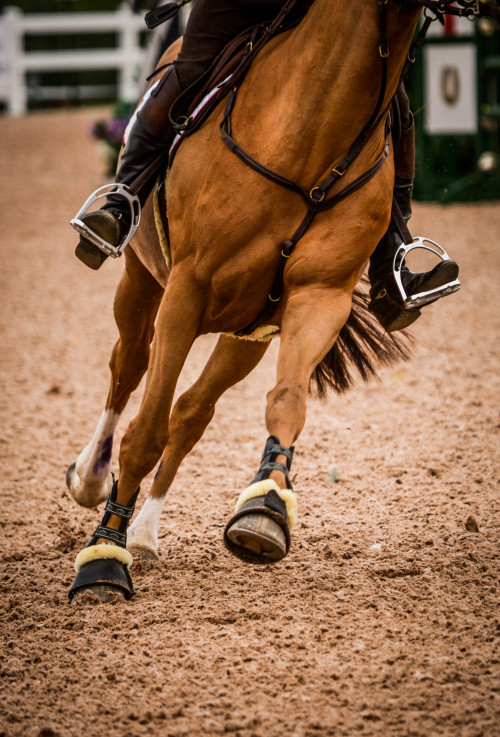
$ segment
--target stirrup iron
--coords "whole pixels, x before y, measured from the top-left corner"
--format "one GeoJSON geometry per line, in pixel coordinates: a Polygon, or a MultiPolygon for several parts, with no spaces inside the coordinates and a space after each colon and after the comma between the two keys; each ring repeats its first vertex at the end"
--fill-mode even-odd
{"type": "Polygon", "coordinates": [[[404,308],[409,309],[423,306],[444,296],[457,292],[460,288],[461,284],[458,278],[448,283],[429,290],[410,295],[407,294],[402,281],[401,274],[401,270],[406,258],[407,254],[416,249],[423,249],[432,252],[442,261],[446,261],[451,260],[444,248],[431,239],[419,236],[414,238],[411,244],[401,244],[394,257],[393,266],[395,280],[402,299],[404,308]]]}
{"type": "Polygon", "coordinates": [[[120,183],[106,184],[93,192],[73,219],[70,222],[71,226],[76,230],[87,240],[106,254],[115,258],[121,255],[135,233],[140,223],[141,213],[141,208],[138,196],[130,193],[128,186],[120,183]],[[115,246],[103,239],[81,220],[96,200],[107,197],[115,194],[123,197],[128,203],[130,210],[130,226],[128,232],[120,244],[115,246]]]}

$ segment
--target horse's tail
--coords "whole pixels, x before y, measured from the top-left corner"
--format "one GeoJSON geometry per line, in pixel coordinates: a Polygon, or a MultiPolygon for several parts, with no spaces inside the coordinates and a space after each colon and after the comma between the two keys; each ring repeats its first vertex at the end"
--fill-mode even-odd
{"type": "Polygon", "coordinates": [[[353,383],[352,368],[356,368],[364,381],[376,376],[378,367],[391,365],[401,360],[407,360],[410,356],[408,335],[395,337],[385,331],[374,316],[367,309],[369,298],[365,292],[356,287],[353,296],[353,303],[350,315],[333,347],[315,369],[311,378],[311,385],[316,388],[319,397],[324,397],[330,388],[339,393],[347,391],[353,383]]]}

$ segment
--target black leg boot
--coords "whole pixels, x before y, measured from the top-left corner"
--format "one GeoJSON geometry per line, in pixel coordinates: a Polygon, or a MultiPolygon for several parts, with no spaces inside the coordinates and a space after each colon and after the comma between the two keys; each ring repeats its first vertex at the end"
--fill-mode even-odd
{"type": "MultiPolygon", "coordinates": [[[[392,220],[389,228],[370,259],[369,277],[371,284],[369,309],[389,333],[409,327],[421,314],[421,307],[406,307],[396,281],[394,269],[394,257],[403,240],[392,220]]],[[[447,259],[440,262],[431,270],[421,273],[414,273],[404,264],[400,270],[402,284],[408,297],[413,295],[443,287],[454,282],[458,276],[459,268],[455,261],[447,259]]],[[[411,214],[411,202],[412,180],[395,179],[394,196],[404,218],[407,222],[411,214]]],[[[445,295],[440,293],[435,299],[445,295]]]]}
{"type": "Polygon", "coordinates": [[[85,213],[78,221],[72,223],[81,235],[75,253],[80,260],[92,269],[98,269],[109,255],[98,244],[100,240],[113,247],[124,247],[133,235],[132,224],[139,214],[153,187],[161,167],[168,155],[168,151],[175,134],[169,119],[170,107],[181,92],[175,69],[172,65],[167,71],[139,111],[129,134],[128,140],[121,157],[114,184],[125,185],[129,193],[124,195],[110,191],[106,196],[106,202],[100,210],[85,213]],[[135,199],[135,205],[131,202],[135,199]]]}
{"type": "MultiPolygon", "coordinates": [[[[394,266],[394,259],[403,240],[393,220],[391,220],[388,230],[377,246],[370,260],[369,277],[371,283],[369,308],[388,332],[392,332],[409,327],[421,314],[421,307],[406,307],[396,280],[394,266]]],[[[414,142],[414,124],[407,97],[402,84],[397,93],[397,113],[403,123],[399,142],[395,148],[395,179],[393,195],[406,223],[411,218],[411,199],[413,186],[415,153],[414,142]]],[[[441,261],[431,270],[421,273],[411,272],[406,265],[399,265],[401,281],[407,297],[443,287],[432,301],[457,289],[458,265],[454,261],[447,259],[441,261]],[[453,288],[447,291],[446,286],[455,282],[453,288]]],[[[428,304],[432,300],[428,300],[423,303],[428,304]]]]}

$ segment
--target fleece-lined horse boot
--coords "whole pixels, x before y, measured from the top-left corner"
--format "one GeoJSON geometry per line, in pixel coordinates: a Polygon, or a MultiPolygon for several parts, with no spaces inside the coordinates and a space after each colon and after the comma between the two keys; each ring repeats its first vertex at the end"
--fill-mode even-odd
{"type": "Polygon", "coordinates": [[[169,120],[170,108],[181,92],[175,69],[172,65],[160,80],[150,88],[138,108],[128,134],[127,141],[122,153],[114,184],[104,186],[94,192],[88,199],[70,224],[81,234],[75,253],[80,260],[92,269],[98,269],[108,256],[119,257],[139,227],[141,210],[153,187],[162,166],[168,156],[168,150],[176,133],[169,120]],[[100,210],[89,212],[89,208],[102,197],[107,200],[100,210]]]}
{"type": "Polygon", "coordinates": [[[105,510],[101,524],[97,527],[88,544],[77,556],[75,562],[76,577],[68,593],[70,602],[75,595],[90,591],[96,595],[103,601],[110,601],[117,593],[130,600],[135,594],[129,570],[133,561],[132,556],[126,548],[127,538],[126,529],[134,511],[136,501],[139,493],[139,488],[135,493],[130,501],[129,505],[121,505],[116,502],[117,490],[117,482],[115,481],[106,503],[105,510]],[[115,530],[106,526],[112,514],[121,518],[119,529],[115,530]],[[105,540],[109,542],[97,544],[99,540],[105,540]]]}
{"type": "MultiPolygon", "coordinates": [[[[435,242],[422,238],[414,239],[412,243],[405,245],[395,222],[392,218],[389,228],[377,247],[370,261],[369,276],[371,284],[369,309],[389,333],[408,327],[421,315],[421,307],[456,291],[461,287],[458,278],[459,267],[456,262],[451,260],[445,250],[435,242]],[[432,269],[422,273],[413,273],[405,264],[405,257],[411,250],[420,248],[431,251],[442,260],[432,269]]],[[[394,186],[394,199],[406,223],[411,215],[411,198],[413,178],[396,178],[394,186]]]]}
{"type": "Polygon", "coordinates": [[[259,470],[249,487],[242,492],[237,502],[234,515],[225,527],[224,542],[229,551],[241,559],[256,563],[269,563],[278,561],[285,557],[289,550],[291,539],[290,534],[297,521],[297,503],[289,477],[293,455],[294,447],[287,448],[280,445],[277,437],[271,435],[266,443],[259,470]],[[280,489],[277,483],[268,477],[274,469],[285,473],[287,489],[280,489]],[[280,454],[286,457],[286,465],[275,461],[280,454]]]}

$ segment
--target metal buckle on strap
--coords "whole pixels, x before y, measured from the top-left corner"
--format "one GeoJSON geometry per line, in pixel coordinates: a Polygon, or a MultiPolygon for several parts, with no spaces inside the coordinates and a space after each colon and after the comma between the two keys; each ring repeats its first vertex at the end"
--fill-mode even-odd
{"type": "Polygon", "coordinates": [[[310,199],[317,204],[323,201],[326,195],[326,193],[322,190],[320,186],[315,186],[310,190],[309,195],[310,199]],[[316,196],[317,191],[319,194],[319,196],[316,196]]]}
{"type": "Polygon", "coordinates": [[[475,20],[476,17],[480,17],[481,13],[479,0],[478,0],[472,4],[472,13],[467,16],[468,20],[475,20]]]}
{"type": "Polygon", "coordinates": [[[408,309],[422,306],[441,297],[455,292],[459,290],[461,285],[460,281],[456,279],[448,283],[432,289],[411,295],[407,294],[402,282],[401,274],[401,270],[407,254],[416,249],[423,249],[432,252],[442,261],[451,260],[444,248],[435,242],[425,237],[416,237],[411,244],[402,244],[398,249],[394,257],[393,266],[395,280],[403,302],[404,307],[408,309]]]}
{"type": "Polygon", "coordinates": [[[141,213],[141,208],[138,195],[132,195],[126,185],[119,183],[112,183],[99,188],[89,197],[73,219],[70,222],[73,228],[79,232],[82,236],[95,246],[108,255],[114,257],[119,257],[135,233],[140,223],[141,213]],[[129,230],[121,243],[117,246],[111,244],[102,238],[96,233],[86,224],[81,219],[88,211],[91,206],[99,199],[108,197],[110,195],[118,195],[123,197],[128,203],[130,210],[130,225],[129,230]]]}

